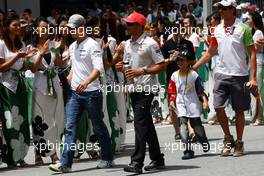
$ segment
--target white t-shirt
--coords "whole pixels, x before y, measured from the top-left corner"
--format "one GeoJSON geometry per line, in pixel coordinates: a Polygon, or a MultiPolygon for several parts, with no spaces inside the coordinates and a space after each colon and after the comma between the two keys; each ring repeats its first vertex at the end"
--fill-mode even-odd
{"type": "MultiPolygon", "coordinates": [[[[102,50],[99,44],[93,39],[89,37],[83,41],[78,45],[76,41],[70,45],[69,50],[70,58],[72,62],[72,69],[73,75],[71,83],[71,86],[72,90],[76,90],[77,86],[85,80],[86,80],[93,70],[96,69],[100,71],[100,73],[103,73],[104,71],[102,56],[102,50]]],[[[85,90],[85,92],[93,91],[96,90],[100,89],[100,83],[98,78],[91,83],[89,84],[85,90]]]]}
{"type": "MultiPolygon", "coordinates": [[[[0,82],[7,88],[13,92],[16,93],[17,86],[19,81],[19,78],[13,75],[13,73],[12,69],[15,70],[19,70],[23,67],[24,59],[25,58],[19,58],[11,67],[9,71],[3,72],[2,73],[0,76],[0,82]]],[[[0,58],[2,59],[9,60],[14,58],[16,54],[16,53],[9,50],[6,45],[4,41],[2,40],[0,40],[0,58]]],[[[24,48],[24,43],[23,46],[24,48]]]]}
{"type": "MultiPolygon", "coordinates": [[[[264,37],[264,36],[261,30],[256,30],[253,36],[254,43],[256,43],[259,39],[263,39],[264,37]]],[[[259,52],[256,54],[257,58],[257,63],[262,65],[263,61],[263,46],[261,49],[261,52],[259,52]]]]}
{"type": "Polygon", "coordinates": [[[197,47],[198,48],[200,44],[199,39],[199,35],[195,33],[192,33],[189,38],[184,38],[187,40],[191,41],[193,45],[193,47],[197,47]]]}
{"type": "Polygon", "coordinates": [[[176,113],[178,117],[184,117],[195,118],[200,117],[201,113],[201,104],[198,97],[197,92],[198,91],[204,91],[202,90],[204,89],[199,87],[200,90],[196,90],[196,84],[201,80],[197,80],[199,76],[198,75],[195,71],[191,70],[186,79],[186,76],[182,76],[179,74],[179,70],[172,74],[170,82],[170,87],[175,87],[172,89],[176,89],[176,113]]]}

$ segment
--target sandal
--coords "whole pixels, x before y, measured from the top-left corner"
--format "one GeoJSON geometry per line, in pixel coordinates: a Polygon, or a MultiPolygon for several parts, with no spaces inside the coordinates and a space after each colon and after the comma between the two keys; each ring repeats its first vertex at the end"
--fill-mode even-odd
{"type": "Polygon", "coordinates": [[[35,165],[38,166],[43,166],[44,164],[44,163],[41,157],[37,157],[35,160],[35,165]]]}
{"type": "Polygon", "coordinates": [[[98,160],[100,157],[98,153],[99,152],[93,151],[88,151],[87,154],[89,155],[90,159],[94,160],[98,160]]]}
{"type": "Polygon", "coordinates": [[[54,154],[50,156],[52,163],[52,164],[56,164],[60,162],[58,157],[56,153],[54,153],[54,154]]]}
{"type": "Polygon", "coordinates": [[[23,160],[22,159],[19,163],[21,168],[26,167],[28,167],[30,165],[28,164],[23,160]]]}
{"type": "Polygon", "coordinates": [[[210,125],[219,125],[219,122],[216,120],[209,120],[208,123],[210,125]]]}
{"type": "Polygon", "coordinates": [[[73,163],[77,163],[80,162],[80,157],[74,157],[73,159],[73,163]]]}
{"type": "Polygon", "coordinates": [[[153,119],[153,123],[156,124],[160,122],[160,119],[154,118],[153,119]]]}
{"type": "Polygon", "coordinates": [[[252,125],[254,126],[258,126],[261,125],[261,121],[257,119],[252,125]]]}
{"type": "Polygon", "coordinates": [[[160,124],[165,125],[169,125],[173,123],[169,120],[167,119],[166,119],[160,122],[162,123],[160,124]]]}

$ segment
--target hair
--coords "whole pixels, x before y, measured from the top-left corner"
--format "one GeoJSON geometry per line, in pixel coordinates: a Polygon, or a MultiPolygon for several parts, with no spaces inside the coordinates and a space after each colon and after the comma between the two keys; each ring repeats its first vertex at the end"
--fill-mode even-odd
{"type": "Polygon", "coordinates": [[[180,10],[180,11],[184,10],[188,11],[187,5],[186,4],[182,4],[180,10]]]}
{"type": "Polygon", "coordinates": [[[193,15],[187,15],[186,18],[189,19],[189,20],[191,27],[196,27],[196,21],[193,15]]]}
{"type": "Polygon", "coordinates": [[[220,23],[221,21],[221,17],[219,13],[220,12],[215,12],[210,16],[212,17],[217,21],[220,23]]]}
{"type": "Polygon", "coordinates": [[[194,6],[194,3],[191,2],[187,5],[190,6],[190,5],[194,6]]]}
{"type": "Polygon", "coordinates": [[[100,20],[99,17],[91,17],[86,23],[87,28],[88,26],[93,28],[100,24],[100,20]]]}
{"type": "MultiPolygon", "coordinates": [[[[249,14],[252,18],[254,24],[256,28],[257,29],[261,31],[262,31],[263,35],[264,33],[264,28],[262,19],[261,15],[257,12],[250,12],[249,14]]],[[[256,31],[253,27],[252,32],[252,34],[253,36],[256,31]]]]}
{"type": "MultiPolygon", "coordinates": [[[[68,17],[66,15],[62,15],[59,19],[57,24],[58,26],[56,27],[60,27],[59,26],[62,21],[67,21],[68,23],[68,17]]],[[[67,38],[65,42],[68,47],[74,40],[70,34],[69,35],[68,33],[67,38]]],[[[60,36],[56,36],[56,37],[60,37],[61,35],[60,36]]]]}
{"type": "Polygon", "coordinates": [[[31,9],[27,8],[24,10],[24,13],[32,14],[32,13],[31,9]]]}
{"type": "MultiPolygon", "coordinates": [[[[36,30],[41,22],[46,22],[48,25],[49,23],[46,19],[42,17],[38,17],[38,19],[37,17],[33,24],[33,26],[36,30]]],[[[36,47],[39,42],[39,37],[38,33],[34,33],[33,38],[33,44],[32,42],[33,46],[35,46],[36,47]]]]}
{"type": "Polygon", "coordinates": [[[61,15],[58,20],[57,23],[58,27],[59,25],[62,21],[68,21],[68,19],[69,19],[67,15],[61,15]]]}
{"type": "Polygon", "coordinates": [[[1,8],[0,11],[0,13],[4,15],[5,15],[4,10],[3,12],[1,8]]]}
{"type": "Polygon", "coordinates": [[[23,46],[23,44],[18,35],[15,37],[14,41],[12,41],[9,35],[9,25],[14,21],[19,21],[19,16],[15,13],[9,13],[6,17],[3,24],[3,39],[7,47],[10,51],[15,52],[17,50],[21,49],[23,46]]]}
{"type": "Polygon", "coordinates": [[[210,22],[211,21],[211,17],[214,15],[212,14],[208,15],[206,18],[206,22],[210,22]]]}

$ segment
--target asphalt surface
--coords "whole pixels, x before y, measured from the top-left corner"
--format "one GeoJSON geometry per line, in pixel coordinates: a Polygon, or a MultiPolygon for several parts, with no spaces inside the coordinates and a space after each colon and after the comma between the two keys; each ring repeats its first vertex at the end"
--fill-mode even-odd
{"type": "MultiPolygon", "coordinates": [[[[221,145],[223,138],[223,134],[219,126],[213,126],[205,125],[207,135],[210,141],[211,151],[207,153],[204,153],[199,145],[195,145],[196,148],[195,153],[196,157],[191,160],[181,160],[183,153],[180,146],[180,141],[174,142],[174,131],[172,126],[163,126],[157,125],[156,127],[162,152],[165,154],[166,169],[164,170],[152,172],[144,172],[143,175],[156,175],[173,176],[177,175],[184,176],[247,176],[258,176],[264,174],[264,126],[246,126],[244,135],[245,149],[245,155],[237,158],[232,156],[226,157],[220,157],[221,145]]],[[[95,168],[99,161],[92,161],[88,159],[88,155],[84,154],[81,161],[78,163],[74,163],[72,170],[74,172],[67,174],[62,174],[54,173],[48,170],[49,158],[45,158],[44,161],[46,165],[39,167],[34,167],[34,156],[33,149],[32,146],[25,160],[31,165],[27,168],[21,168],[14,170],[10,170],[6,169],[6,164],[2,164],[0,167],[0,175],[2,176],[6,175],[11,176],[35,176],[58,175],[71,175],[82,176],[86,175],[99,176],[117,176],[134,175],[123,172],[123,167],[127,165],[130,161],[130,155],[133,151],[134,147],[134,137],[133,124],[129,123],[128,126],[125,150],[123,153],[115,156],[115,167],[108,169],[99,170],[95,168]]],[[[145,165],[150,162],[147,152],[145,161],[145,165]]],[[[231,130],[235,138],[235,127],[231,125],[231,130]]]]}

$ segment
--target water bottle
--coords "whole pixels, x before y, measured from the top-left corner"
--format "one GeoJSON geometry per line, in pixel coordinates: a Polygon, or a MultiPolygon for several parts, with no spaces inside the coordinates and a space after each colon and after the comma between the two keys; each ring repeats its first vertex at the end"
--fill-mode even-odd
{"type": "MultiPolygon", "coordinates": [[[[132,68],[131,67],[131,66],[128,61],[124,61],[124,69],[125,71],[132,68]]],[[[128,84],[133,84],[134,82],[134,80],[132,79],[128,79],[127,77],[127,84],[130,85],[128,84]]]]}

